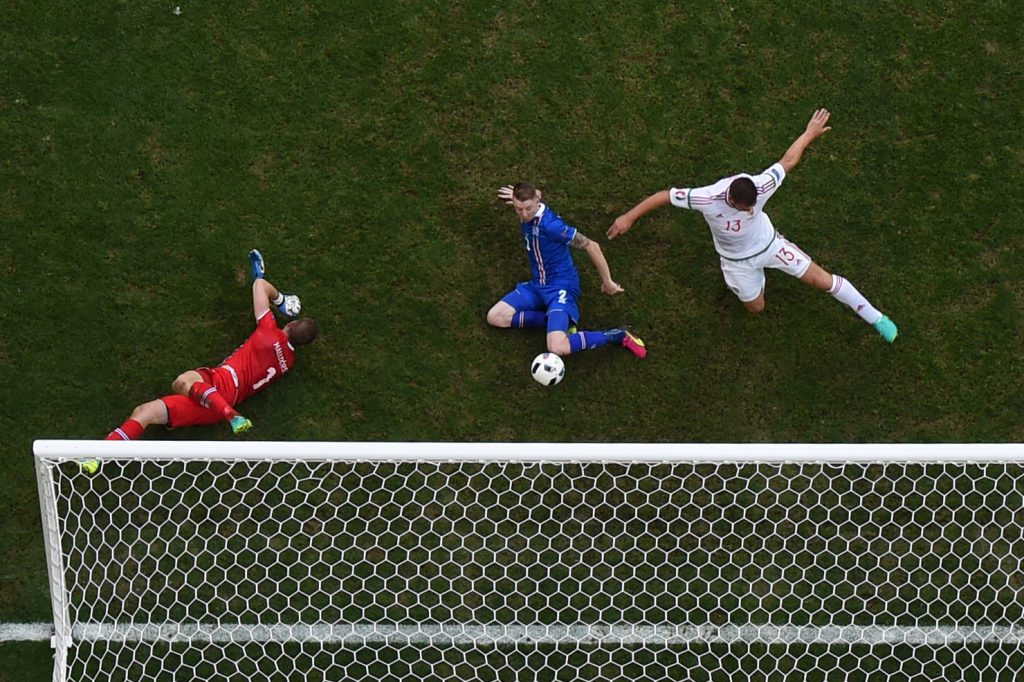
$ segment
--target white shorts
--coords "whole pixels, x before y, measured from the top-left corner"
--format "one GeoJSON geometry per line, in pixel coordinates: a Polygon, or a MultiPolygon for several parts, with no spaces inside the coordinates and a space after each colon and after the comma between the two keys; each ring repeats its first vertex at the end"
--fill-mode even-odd
{"type": "Polygon", "coordinates": [[[763,252],[744,260],[737,261],[720,258],[722,272],[727,286],[743,303],[756,300],[765,288],[765,268],[779,269],[797,278],[802,277],[808,270],[812,262],[809,256],[782,235],[776,233],[775,238],[763,252]]]}

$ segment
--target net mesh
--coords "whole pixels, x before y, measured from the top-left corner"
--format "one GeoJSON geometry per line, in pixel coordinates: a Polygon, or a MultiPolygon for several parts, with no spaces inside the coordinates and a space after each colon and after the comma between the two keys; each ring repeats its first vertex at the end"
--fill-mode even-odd
{"type": "Polygon", "coordinates": [[[208,460],[106,460],[97,476],[83,475],[73,461],[50,464],[60,524],[59,539],[73,645],[68,654],[68,679],[336,680],[340,679],[613,680],[1013,680],[1024,667],[1024,473],[1021,464],[937,464],[507,462],[208,460]]]}

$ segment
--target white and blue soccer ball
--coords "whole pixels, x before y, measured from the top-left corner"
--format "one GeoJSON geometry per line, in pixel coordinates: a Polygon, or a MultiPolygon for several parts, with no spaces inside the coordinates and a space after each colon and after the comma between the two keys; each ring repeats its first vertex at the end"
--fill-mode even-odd
{"type": "Polygon", "coordinates": [[[294,295],[284,295],[284,301],[280,307],[280,311],[289,317],[297,317],[301,311],[301,302],[298,296],[294,295]]]}
{"type": "Polygon", "coordinates": [[[546,352],[536,356],[531,364],[531,373],[534,379],[539,383],[546,386],[552,386],[558,384],[563,378],[565,374],[565,366],[563,360],[556,354],[546,352]]]}

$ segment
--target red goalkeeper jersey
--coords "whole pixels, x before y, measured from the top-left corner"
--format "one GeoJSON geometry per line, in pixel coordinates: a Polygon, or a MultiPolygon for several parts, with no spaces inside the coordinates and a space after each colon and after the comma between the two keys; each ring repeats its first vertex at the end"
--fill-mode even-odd
{"type": "Polygon", "coordinates": [[[258,392],[290,370],[294,362],[295,354],[286,334],[277,324],[272,311],[268,310],[257,320],[257,328],[244,343],[221,364],[237,375],[238,391],[234,404],[240,403],[252,395],[258,392]]]}

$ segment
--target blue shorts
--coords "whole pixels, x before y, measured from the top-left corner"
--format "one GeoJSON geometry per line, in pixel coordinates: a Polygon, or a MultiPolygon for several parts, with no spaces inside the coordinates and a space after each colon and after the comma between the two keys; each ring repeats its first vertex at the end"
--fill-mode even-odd
{"type": "Polygon", "coordinates": [[[541,286],[528,282],[520,282],[513,291],[501,299],[518,311],[527,310],[546,311],[548,322],[547,332],[567,331],[569,324],[578,324],[579,312],[577,303],[578,289],[556,286],[541,286]]]}

